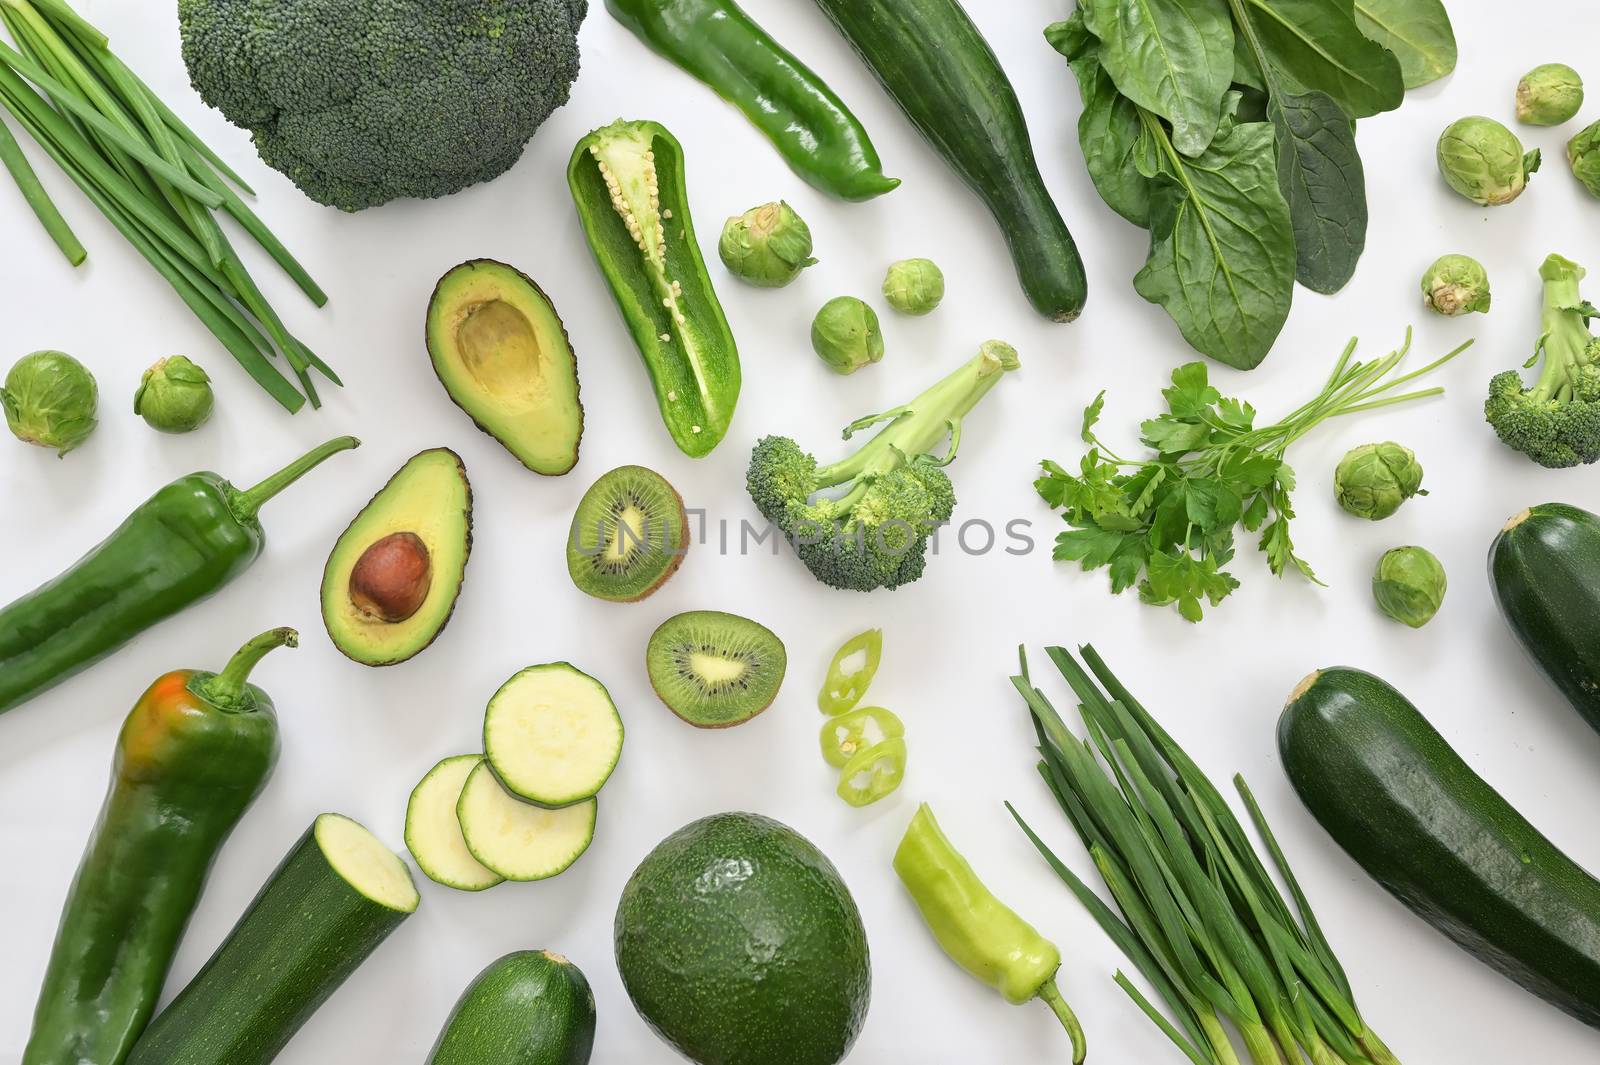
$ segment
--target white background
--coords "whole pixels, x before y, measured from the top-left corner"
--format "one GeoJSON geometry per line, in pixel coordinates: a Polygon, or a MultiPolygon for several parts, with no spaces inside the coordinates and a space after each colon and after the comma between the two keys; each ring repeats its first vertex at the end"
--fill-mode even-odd
{"type": "Polygon", "coordinates": [[[795,826],[834,859],[859,903],[873,948],[874,1002],[853,1062],[1065,1061],[1066,1040],[1044,1006],[1012,1007],[959,972],[927,936],[888,863],[915,802],[926,799],[990,885],[1064,948],[1063,982],[1100,1062],[1181,1060],[1110,981],[1121,959],[1003,813],[1012,799],[1080,871],[1089,865],[1033,772],[1031,728],[1009,682],[1017,645],[1092,641],[1219,782],[1242,769],[1256,788],[1348,969],[1368,1019],[1407,1063],[1593,1060],[1596,1035],[1474,962],[1373,885],[1302,810],[1278,769],[1273,727],[1285,693],[1310,669],[1345,662],[1396,682],[1500,791],[1579,861],[1600,865],[1591,812],[1600,800],[1600,743],[1526,660],[1495,612],[1484,576],[1484,551],[1507,515],[1547,499],[1600,508],[1594,470],[1546,472],[1498,445],[1479,413],[1486,378],[1523,360],[1538,333],[1536,265],[1550,250],[1600,266],[1599,207],[1569,176],[1560,147],[1579,126],[1519,131],[1548,158],[1521,201],[1486,212],[1449,193],[1434,173],[1433,140],[1448,121],[1473,112],[1510,120],[1516,78],[1539,61],[1584,62],[1598,25],[1585,0],[1540,0],[1515,14],[1480,0],[1452,2],[1462,54],[1458,73],[1359,129],[1373,213],[1368,251],[1354,282],[1334,299],[1297,291],[1295,311],[1268,362],[1248,376],[1212,366],[1214,380],[1272,415],[1313,393],[1352,332],[1377,356],[1416,323],[1418,360],[1477,336],[1478,345],[1440,375],[1447,398],[1324,428],[1298,446],[1297,542],[1331,588],[1271,578],[1260,555],[1244,548],[1232,568],[1245,585],[1198,628],[1048,558],[1056,523],[1030,487],[1040,457],[1077,460],[1079,409],[1107,387],[1106,439],[1129,445],[1171,368],[1192,356],[1166,316],[1131,291],[1147,238],[1103,207],[1086,178],[1074,133],[1079,99],[1068,69],[1039,32],[1069,10],[1063,0],[968,4],[1021,94],[1044,175],[1084,251],[1092,296],[1080,323],[1053,326],[1031,313],[988,213],[923,143],[821,14],[809,4],[751,0],[749,11],[824,76],[865,122],[900,190],[863,206],[833,202],[803,184],[737,112],[634,40],[596,4],[582,32],[583,72],[573,94],[506,176],[443,201],[399,203],[351,216],[315,205],[254,159],[248,140],[186,88],[172,5],[92,0],[81,5],[137,70],[259,188],[259,209],[332,294],[318,313],[259,255],[249,261],[291,326],[345,376],[322,412],[287,416],[242,374],[145,264],[54,171],[46,178],[92,255],[79,271],[66,267],[9,186],[0,189],[0,363],[45,346],[74,352],[100,379],[101,427],[67,458],[0,440],[0,602],[67,567],[162,482],[203,467],[248,484],[315,442],[348,431],[364,439],[265,509],[266,555],[228,590],[0,720],[0,1063],[18,1061],[62,900],[100,804],[116,728],[147,682],[172,667],[218,668],[242,639],[273,625],[299,626],[304,645],[266,660],[255,678],[277,698],[285,745],[275,777],[224,848],[168,978],[169,998],[198,969],[292,842],[320,810],[347,812],[399,848],[407,792],[439,756],[476,749],[484,700],[509,674],[530,663],[569,658],[610,686],[629,730],[625,755],[603,796],[595,845],[559,879],[461,895],[421,879],[422,907],[302,1030],[279,1060],[287,1064],[422,1060],[459,991],[482,966],[511,949],[549,946],[581,964],[599,999],[599,1065],[673,1061],[628,1005],[611,958],[613,905],[628,874],[656,841],[693,818],[730,808],[764,812],[795,826]],[[713,540],[648,602],[616,606],[581,596],[566,576],[561,548],[572,507],[598,474],[623,462],[653,465],[716,521],[755,517],[741,486],[749,443],[764,432],[787,432],[827,457],[848,420],[908,399],[995,335],[1015,343],[1024,363],[970,419],[955,474],[959,520],[1033,521],[1034,554],[939,557],[917,585],[868,597],[826,590],[791,557],[720,555],[713,540]],[[665,435],[642,367],[581,238],[562,175],[575,139],[619,115],[660,119],[682,139],[699,235],[742,350],[744,392],[729,438],[706,460],[684,458],[665,435]],[[424,307],[437,276],[462,259],[486,256],[516,264],[544,286],[567,323],[578,356],[587,424],[578,469],[558,480],[530,474],[448,402],[421,344],[424,307]],[[343,659],[324,636],[317,609],[318,575],[337,532],[411,453],[442,444],[463,455],[476,496],[473,552],[455,618],[433,646],[410,663],[375,671],[343,659]],[[667,615],[698,607],[760,618],[787,642],[791,674],[775,707],[743,728],[705,733],[682,725],[651,695],[641,661],[648,634],[667,615]],[[886,630],[886,659],[868,698],[898,710],[909,728],[911,764],[901,792],[867,811],[846,808],[817,752],[815,692],[836,642],[873,624],[886,630]],[[930,255],[948,274],[946,303],[924,320],[883,313],[887,359],[849,379],[832,376],[808,350],[808,318],[828,296],[873,296],[888,261],[930,255]],[[781,195],[811,222],[822,263],[780,292],[741,287],[716,264],[713,244],[723,217],[781,195]],[[1390,437],[1416,448],[1432,492],[1380,525],[1345,517],[1331,500],[1331,467],[1348,446],[1390,437]],[[155,435],[130,410],[143,367],[175,351],[196,356],[214,375],[219,401],[212,423],[188,437],[155,435]],[[1453,586],[1437,620],[1416,633],[1378,615],[1366,583],[1383,549],[1423,543],[1447,566],[1453,586]],[[1450,250],[1480,256],[1496,285],[1493,314],[1446,321],[1421,308],[1416,280],[1434,256],[1450,250]]]}

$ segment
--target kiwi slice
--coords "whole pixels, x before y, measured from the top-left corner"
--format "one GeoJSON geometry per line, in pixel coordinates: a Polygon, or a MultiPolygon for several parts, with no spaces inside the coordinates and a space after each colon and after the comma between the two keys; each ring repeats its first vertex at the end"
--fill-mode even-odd
{"type": "Polygon", "coordinates": [[[605,473],[585,492],[574,515],[567,546],[567,562],[570,576],[579,590],[597,598],[619,602],[634,602],[649,596],[677,570],[689,542],[688,521],[680,495],[660,474],[639,465],[625,465],[605,473]]]}
{"type": "Polygon", "coordinates": [[[787,662],[784,646],[774,633],[751,619],[716,611],[691,611],[668,618],[652,635],[646,651],[646,666],[654,691],[677,716],[699,728],[723,728],[743,723],[766,709],[773,702],[783,679],[787,662]]]}

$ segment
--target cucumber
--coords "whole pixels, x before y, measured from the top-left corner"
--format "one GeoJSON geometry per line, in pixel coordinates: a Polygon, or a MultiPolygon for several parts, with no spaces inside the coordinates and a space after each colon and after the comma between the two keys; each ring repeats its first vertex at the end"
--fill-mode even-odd
{"type": "Polygon", "coordinates": [[[526,668],[507,681],[489,700],[484,719],[484,756],[503,785],[518,798],[555,809],[580,803],[596,795],[617,765],[623,745],[623,723],[604,685],[567,663],[562,662],[526,668]]]}
{"type": "Polygon", "coordinates": [[[470,771],[457,805],[457,817],[468,849],[478,861],[507,880],[530,881],[552,877],[566,870],[582,855],[593,839],[598,802],[592,798],[576,805],[552,809],[524,802],[505,790],[486,761],[470,771]]]}
{"type": "Polygon", "coordinates": [[[1419,916],[1484,963],[1587,1024],[1600,1028],[1600,883],[1572,861],[1476,774],[1400,692],[1370,673],[1334,667],[1309,676],[1292,694],[1277,727],[1280,756],[1290,781],[1316,819],[1369,874],[1419,916]]]}
{"type": "Polygon", "coordinates": [[[1503,617],[1531,656],[1589,725],[1600,731],[1600,644],[1594,635],[1600,631],[1600,516],[1565,504],[1550,503],[1530,508],[1513,517],[1498,534],[1490,550],[1489,567],[1494,595],[1503,617]]]}
{"type": "Polygon", "coordinates": [[[588,1065],[596,1026],[595,1000],[589,985],[581,971],[564,957],[547,951],[518,951],[493,962],[475,978],[456,1003],[426,1063],[432,1065],[588,1065]]]}
{"type": "Polygon", "coordinates": [[[1041,178],[1020,104],[997,58],[957,0],[816,0],[923,136],[990,208],[1006,239],[1024,292],[1036,311],[1057,322],[1070,322],[1080,314],[1086,298],[1086,274],[1075,243],[1041,178]]]}
{"type": "Polygon", "coordinates": [[[147,1029],[128,1059],[128,1065],[267,1065],[312,1014],[417,906],[420,899],[405,863],[354,820],[327,812],[319,816],[287,855],[204,967],[147,1029]]]}
{"type": "Polygon", "coordinates": [[[405,842],[419,868],[434,882],[460,890],[477,892],[501,884],[505,878],[477,862],[467,847],[456,812],[461,792],[468,776],[484,759],[476,754],[448,757],[440,761],[428,772],[411,793],[405,820],[405,842]]]}

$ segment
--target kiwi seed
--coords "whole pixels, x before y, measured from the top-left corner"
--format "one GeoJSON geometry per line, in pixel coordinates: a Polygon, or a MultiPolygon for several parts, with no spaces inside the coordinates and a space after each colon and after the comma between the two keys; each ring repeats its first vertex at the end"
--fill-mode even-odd
{"type": "Polygon", "coordinates": [[[567,546],[567,565],[574,584],[584,593],[617,603],[638,601],[653,593],[678,569],[689,541],[688,522],[681,497],[663,477],[648,468],[627,464],[605,473],[586,491],[574,515],[567,546]]]}
{"type": "Polygon", "coordinates": [[[784,646],[774,633],[753,620],[718,611],[691,611],[669,618],[651,635],[646,654],[647,670],[656,693],[675,714],[699,728],[723,728],[743,723],[769,707],[781,686],[787,662],[784,646]]]}

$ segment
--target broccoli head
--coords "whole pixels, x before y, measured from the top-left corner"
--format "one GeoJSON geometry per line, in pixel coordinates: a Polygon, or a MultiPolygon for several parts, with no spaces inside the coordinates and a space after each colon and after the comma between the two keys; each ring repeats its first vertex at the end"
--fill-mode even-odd
{"type": "Polygon", "coordinates": [[[1592,336],[1587,322],[1598,314],[1578,293],[1585,269],[1558,255],[1550,255],[1539,270],[1544,282],[1543,331],[1528,367],[1543,359],[1539,379],[1529,388],[1514,369],[1495,375],[1490,381],[1484,414],[1503,443],[1548,468],[1564,468],[1600,460],[1600,340],[1592,336]]]}
{"type": "Polygon", "coordinates": [[[964,418],[1005,372],[1019,368],[1016,350],[998,341],[987,341],[976,356],[905,406],[858,420],[844,430],[844,438],[879,423],[887,423],[867,443],[839,462],[824,467],[788,437],[766,436],[755,445],[747,473],[747,489],[759,512],[783,534],[815,577],[831,587],[860,591],[898,587],[922,576],[931,533],[950,518],[955,504],[954,488],[944,468],[955,458],[964,418]],[[948,453],[939,457],[931,450],[949,436],[948,453]]]}
{"type": "Polygon", "coordinates": [[[178,0],[183,54],[194,89],[232,122],[250,131],[262,160],[286,175],[313,200],[352,212],[402,197],[439,197],[501,174],[518,159],[526,142],[553,111],[566,102],[579,65],[577,35],[588,0],[178,0]]]}

